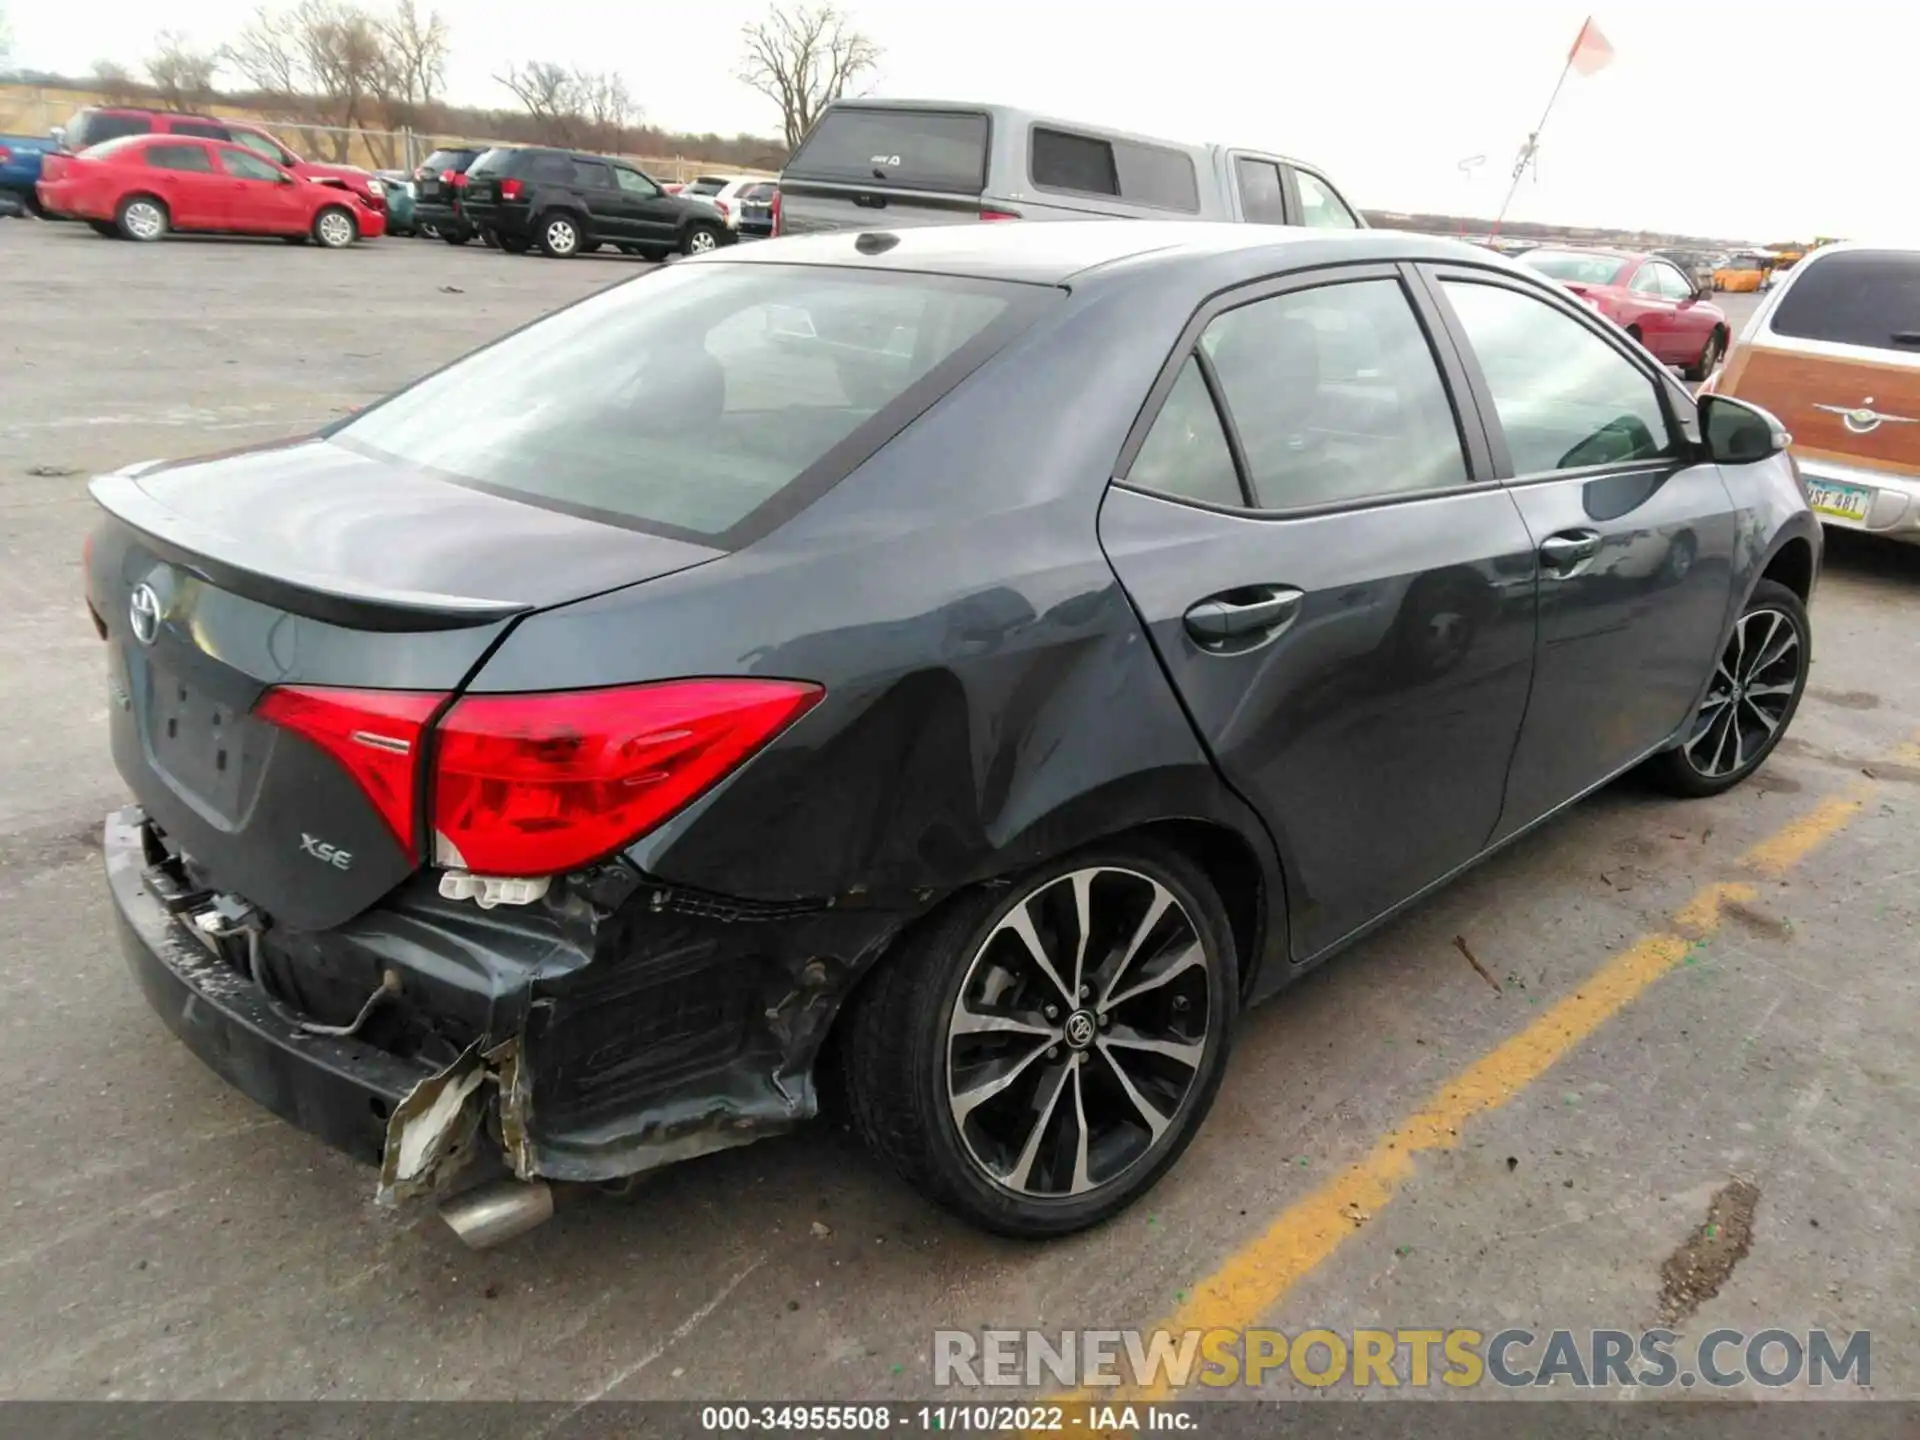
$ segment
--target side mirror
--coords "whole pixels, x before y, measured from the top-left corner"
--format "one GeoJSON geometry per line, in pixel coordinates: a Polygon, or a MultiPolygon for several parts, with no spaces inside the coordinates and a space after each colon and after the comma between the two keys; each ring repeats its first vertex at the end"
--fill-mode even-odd
{"type": "Polygon", "coordinates": [[[64,144],[66,131],[64,126],[52,126],[48,132],[49,138],[57,145],[64,144]]]}
{"type": "Polygon", "coordinates": [[[1703,443],[1709,459],[1721,464],[1743,464],[1756,462],[1785,451],[1793,438],[1775,417],[1764,409],[1725,395],[1710,393],[1699,397],[1698,407],[1703,443]]]}

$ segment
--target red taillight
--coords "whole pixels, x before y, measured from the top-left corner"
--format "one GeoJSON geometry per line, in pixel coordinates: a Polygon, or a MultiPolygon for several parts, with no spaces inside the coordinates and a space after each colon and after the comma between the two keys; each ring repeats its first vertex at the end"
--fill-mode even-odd
{"type": "Polygon", "coordinates": [[[782,203],[780,190],[776,188],[772,195],[770,203],[770,234],[777,237],[782,231],[782,203]]]}
{"type": "Polygon", "coordinates": [[[10,149],[4,145],[0,145],[0,164],[5,164],[10,162],[12,158],[12,153],[10,149]]]}
{"type": "Polygon", "coordinates": [[[523,185],[521,180],[513,178],[507,178],[499,182],[500,199],[508,201],[515,201],[521,198],[523,190],[523,185]]]}
{"type": "Polygon", "coordinates": [[[715,199],[712,203],[721,215],[724,218],[730,215],[730,208],[728,203],[723,200],[715,199]]]}
{"type": "Polygon", "coordinates": [[[566,871],[598,858],[655,827],[731,772],[822,698],[821,687],[799,682],[713,678],[578,692],[466,697],[455,704],[436,729],[433,805],[436,862],[490,875],[531,876],[566,871]]]}
{"type": "Polygon", "coordinates": [[[1023,218],[1016,212],[994,209],[982,209],[979,216],[982,221],[995,221],[1016,220],[1023,218]]]}
{"type": "Polygon", "coordinates": [[[468,176],[463,172],[449,170],[444,172],[441,177],[443,182],[454,188],[464,188],[468,183],[468,176]]]}
{"type": "Polygon", "coordinates": [[[407,853],[415,853],[414,824],[417,768],[425,725],[447,697],[437,693],[309,687],[284,687],[267,690],[254,707],[255,715],[303,736],[338,761],[357,782],[407,853]]]}

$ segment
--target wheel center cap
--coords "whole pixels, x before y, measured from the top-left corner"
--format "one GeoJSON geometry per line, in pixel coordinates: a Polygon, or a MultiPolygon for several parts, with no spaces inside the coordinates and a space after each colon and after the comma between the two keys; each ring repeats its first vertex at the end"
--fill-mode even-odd
{"type": "Polygon", "coordinates": [[[1075,1011],[1068,1016],[1064,1026],[1064,1038],[1070,1049],[1084,1050],[1092,1044],[1097,1033],[1097,1021],[1092,1012],[1084,1009],[1075,1011]]]}

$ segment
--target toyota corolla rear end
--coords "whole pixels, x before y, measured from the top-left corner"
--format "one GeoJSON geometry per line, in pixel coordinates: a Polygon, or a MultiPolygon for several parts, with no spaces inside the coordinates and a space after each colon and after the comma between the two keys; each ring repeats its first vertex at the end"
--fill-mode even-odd
{"type": "MultiPolygon", "coordinates": [[[[759,674],[743,648],[670,629],[679,661],[633,659],[616,632],[605,656],[520,638],[522,624],[723,564],[833,467],[852,467],[1010,334],[1022,307],[989,288],[743,266],[721,275],[691,264],[588,299],[311,440],[181,464],[135,467],[93,482],[102,513],[84,566],[91,621],[107,646],[111,750],[135,802],[107,819],[104,860],[127,960],[158,1014],[216,1072],[273,1111],[380,1168],[379,1195],[391,1201],[504,1170],[513,1217],[538,1216],[544,1180],[603,1181],[783,1129],[814,1113],[811,1063],[840,995],[902,920],[815,897],[742,897],[664,881],[635,859],[637,842],[699,811],[786,738],[799,742],[827,690],[816,673],[759,674]],[[804,333],[808,306],[886,341],[864,351],[804,333]],[[801,386],[803,412],[766,408],[801,386]]],[[[752,834],[701,842],[735,856],[752,834]]]]}

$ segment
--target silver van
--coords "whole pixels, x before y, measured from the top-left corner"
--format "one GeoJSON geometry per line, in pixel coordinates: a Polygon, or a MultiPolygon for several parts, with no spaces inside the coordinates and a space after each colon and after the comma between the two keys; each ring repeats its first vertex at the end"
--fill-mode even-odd
{"type": "Polygon", "coordinates": [[[1365,221],[1318,170],[1286,157],[1241,147],[1185,144],[1050,118],[1006,106],[907,100],[836,101],[819,117],[780,175],[774,234],[800,234],[847,228],[898,227],[976,220],[1133,218],[1215,220],[1337,228],[1365,228],[1365,221]]]}

